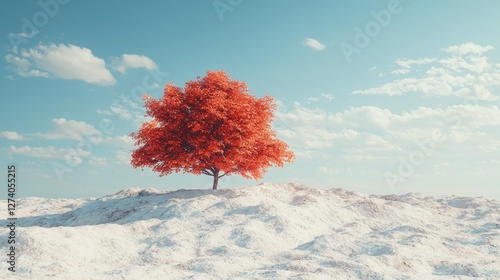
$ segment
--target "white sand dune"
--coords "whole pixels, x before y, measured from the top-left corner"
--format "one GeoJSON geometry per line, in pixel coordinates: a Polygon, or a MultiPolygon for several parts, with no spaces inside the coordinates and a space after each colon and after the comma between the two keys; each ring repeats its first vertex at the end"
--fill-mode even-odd
{"type": "MultiPolygon", "coordinates": [[[[416,194],[380,196],[368,196],[339,189],[321,190],[294,184],[263,184],[256,186],[236,189],[159,191],[152,189],[131,188],[102,198],[62,199],[23,198],[18,200],[17,256],[16,278],[8,271],[6,262],[2,260],[1,279],[123,279],[476,279],[500,279],[500,202],[484,198],[446,197],[427,197],[416,194]]],[[[6,260],[8,230],[5,226],[0,228],[1,252],[6,260]]],[[[5,211],[1,211],[2,224],[7,224],[5,211]]],[[[0,204],[7,205],[5,199],[0,204]]]]}

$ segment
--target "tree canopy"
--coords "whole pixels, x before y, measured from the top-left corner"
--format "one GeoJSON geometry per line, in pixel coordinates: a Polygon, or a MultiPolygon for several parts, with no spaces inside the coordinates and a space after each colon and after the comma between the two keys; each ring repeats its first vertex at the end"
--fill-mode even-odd
{"type": "Polygon", "coordinates": [[[183,89],[171,83],[166,84],[163,97],[155,99],[148,95],[144,95],[146,113],[151,119],[143,123],[137,133],[132,133],[137,149],[132,152],[131,164],[136,168],[150,167],[161,176],[179,172],[186,172],[198,175],[203,174],[214,177],[213,189],[217,189],[218,179],[229,174],[238,174],[246,178],[260,179],[270,166],[283,166],[285,162],[293,162],[294,156],[286,143],[278,139],[271,127],[276,106],[273,98],[267,95],[262,98],[258,98],[250,94],[245,82],[234,80],[224,71],[208,71],[205,77],[198,77],[197,80],[187,82],[183,89]]]}

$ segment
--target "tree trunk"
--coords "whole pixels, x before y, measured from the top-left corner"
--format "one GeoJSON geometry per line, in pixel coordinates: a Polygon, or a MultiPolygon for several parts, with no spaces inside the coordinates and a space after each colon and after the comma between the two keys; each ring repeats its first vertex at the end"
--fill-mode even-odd
{"type": "Polygon", "coordinates": [[[213,186],[213,190],[216,190],[218,185],[219,175],[219,171],[220,170],[216,169],[214,171],[213,178],[214,176],[213,186]]]}

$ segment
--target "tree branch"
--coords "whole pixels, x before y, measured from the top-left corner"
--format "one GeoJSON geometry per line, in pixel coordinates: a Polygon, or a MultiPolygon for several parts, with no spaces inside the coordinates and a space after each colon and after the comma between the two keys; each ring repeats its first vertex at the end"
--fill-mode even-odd
{"type": "Polygon", "coordinates": [[[218,178],[220,178],[226,175],[227,175],[227,173],[223,173],[225,174],[218,176],[218,178]]]}
{"type": "Polygon", "coordinates": [[[215,175],[205,170],[203,170],[202,173],[209,176],[213,176],[215,175]]]}

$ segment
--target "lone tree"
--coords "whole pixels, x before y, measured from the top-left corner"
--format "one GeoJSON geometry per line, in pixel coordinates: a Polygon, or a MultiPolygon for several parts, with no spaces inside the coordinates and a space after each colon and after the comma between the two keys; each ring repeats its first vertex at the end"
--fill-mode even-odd
{"type": "Polygon", "coordinates": [[[162,98],[155,99],[148,95],[144,95],[146,114],[153,119],[143,123],[138,132],[130,135],[136,140],[135,145],[139,147],[132,152],[131,164],[136,168],[150,167],[161,176],[180,171],[213,176],[213,190],[217,189],[218,181],[221,177],[232,174],[239,174],[244,177],[258,179],[262,177],[268,167],[275,165],[282,167],[285,162],[291,162],[294,158],[293,152],[289,151],[286,143],[276,138],[276,134],[270,129],[276,107],[273,98],[267,95],[260,99],[251,95],[245,83],[231,79],[224,71],[208,71],[205,77],[198,77],[196,81],[187,82],[184,89],[177,87],[171,83],[167,84],[162,98]]]}

